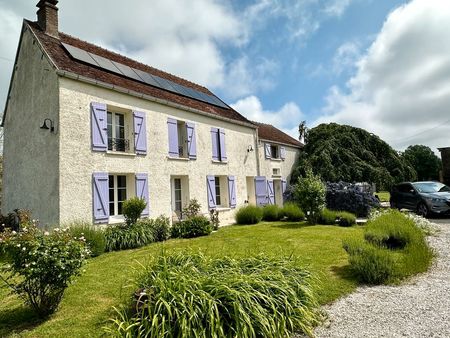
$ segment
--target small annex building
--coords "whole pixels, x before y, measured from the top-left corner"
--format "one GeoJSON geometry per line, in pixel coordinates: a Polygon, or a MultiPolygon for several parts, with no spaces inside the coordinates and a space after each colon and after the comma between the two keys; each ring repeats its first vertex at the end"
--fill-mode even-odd
{"type": "Polygon", "coordinates": [[[144,198],[148,205],[142,216],[156,217],[163,214],[175,220],[183,217],[182,211],[191,199],[198,199],[205,214],[211,209],[219,210],[221,220],[232,220],[236,208],[249,203],[261,205],[283,203],[283,193],[302,147],[301,143],[272,126],[249,121],[205,87],[130,59],[58,31],[58,0],[42,0],[38,2],[37,22],[24,20],[2,123],[4,130],[4,146],[3,213],[19,208],[28,209],[44,224],[56,224],[78,220],[105,224],[123,221],[122,202],[133,196],[144,198]]]}

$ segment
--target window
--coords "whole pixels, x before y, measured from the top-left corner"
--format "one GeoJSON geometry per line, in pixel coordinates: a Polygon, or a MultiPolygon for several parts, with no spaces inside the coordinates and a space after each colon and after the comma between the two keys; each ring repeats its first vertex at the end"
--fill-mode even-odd
{"type": "Polygon", "coordinates": [[[221,204],[221,192],[220,181],[220,177],[216,176],[215,179],[215,191],[216,201],[216,205],[220,206],[221,204]]]}
{"type": "Polygon", "coordinates": [[[272,145],[270,146],[271,158],[272,158],[276,159],[280,157],[279,156],[278,146],[274,145],[272,145]]]}
{"type": "Polygon", "coordinates": [[[227,160],[226,148],[225,141],[225,130],[223,129],[215,128],[211,128],[212,146],[212,157],[213,161],[224,162],[228,161],[227,160]]]}
{"type": "Polygon", "coordinates": [[[173,158],[196,159],[196,147],[195,128],[195,124],[190,122],[180,121],[170,118],[169,117],[168,122],[169,149],[169,157],[173,158]]]}
{"type": "Polygon", "coordinates": [[[123,203],[127,198],[127,192],[126,175],[109,175],[109,202],[110,216],[121,215],[123,214],[122,207],[123,207],[123,203]]]}
{"type": "Polygon", "coordinates": [[[174,198],[175,210],[174,210],[177,214],[181,215],[182,209],[182,196],[181,183],[181,179],[179,178],[175,178],[174,181],[174,198]]]}
{"type": "Polygon", "coordinates": [[[129,140],[125,136],[125,116],[124,114],[107,111],[107,124],[108,146],[108,151],[116,151],[125,152],[130,150],[130,144],[129,140]]]}

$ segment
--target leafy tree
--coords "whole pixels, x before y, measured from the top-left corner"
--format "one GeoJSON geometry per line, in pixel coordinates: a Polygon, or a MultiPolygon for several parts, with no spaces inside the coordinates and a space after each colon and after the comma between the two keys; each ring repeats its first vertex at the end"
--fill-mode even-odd
{"type": "Polygon", "coordinates": [[[377,136],[370,133],[363,129],[334,123],[322,124],[309,130],[306,136],[306,144],[300,157],[292,179],[293,184],[297,183],[298,177],[305,176],[307,170],[311,170],[325,181],[334,182],[342,181],[349,182],[364,182],[375,183],[378,189],[387,190],[395,183],[416,179],[416,173],[413,167],[401,156],[385,142],[377,136]]]}
{"type": "Polygon", "coordinates": [[[317,220],[320,212],[325,206],[326,194],[326,188],[320,177],[320,176],[313,174],[311,170],[307,170],[305,176],[306,177],[299,177],[297,183],[293,187],[293,195],[294,199],[300,207],[303,210],[307,212],[307,219],[310,224],[314,224],[317,220]]]}
{"type": "Polygon", "coordinates": [[[418,180],[437,180],[439,177],[439,170],[441,169],[442,165],[441,161],[429,147],[422,145],[412,145],[407,148],[403,154],[404,159],[409,162],[412,167],[416,170],[418,180]]]}

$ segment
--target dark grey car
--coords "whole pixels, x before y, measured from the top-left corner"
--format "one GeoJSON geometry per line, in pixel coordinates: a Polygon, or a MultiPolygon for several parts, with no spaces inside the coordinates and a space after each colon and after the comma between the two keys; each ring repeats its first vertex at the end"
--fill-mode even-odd
{"type": "Polygon", "coordinates": [[[404,208],[414,211],[423,216],[426,217],[433,213],[436,214],[441,214],[450,215],[450,187],[438,182],[428,181],[423,182],[409,182],[401,183],[393,187],[391,192],[390,203],[391,207],[400,209],[404,208]]]}

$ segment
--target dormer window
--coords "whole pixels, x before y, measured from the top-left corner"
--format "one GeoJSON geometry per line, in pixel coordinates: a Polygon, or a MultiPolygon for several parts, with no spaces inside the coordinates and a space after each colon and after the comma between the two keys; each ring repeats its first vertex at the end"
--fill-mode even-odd
{"type": "Polygon", "coordinates": [[[285,160],[286,154],[286,150],[284,146],[281,146],[277,144],[268,143],[264,143],[264,149],[265,157],[266,159],[275,160],[285,160]]]}

